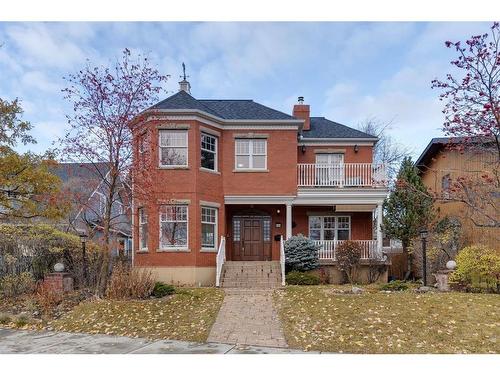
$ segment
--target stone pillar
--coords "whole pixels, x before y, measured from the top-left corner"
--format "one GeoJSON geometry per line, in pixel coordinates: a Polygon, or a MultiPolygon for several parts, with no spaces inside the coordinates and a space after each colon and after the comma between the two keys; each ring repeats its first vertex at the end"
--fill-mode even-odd
{"type": "Polygon", "coordinates": [[[287,203],[286,206],[286,239],[289,239],[292,235],[292,207],[291,203],[287,203]]]}
{"type": "Polygon", "coordinates": [[[57,293],[63,294],[64,293],[73,291],[73,280],[68,273],[57,272],[55,273],[47,274],[44,278],[44,282],[45,286],[57,293]]]}

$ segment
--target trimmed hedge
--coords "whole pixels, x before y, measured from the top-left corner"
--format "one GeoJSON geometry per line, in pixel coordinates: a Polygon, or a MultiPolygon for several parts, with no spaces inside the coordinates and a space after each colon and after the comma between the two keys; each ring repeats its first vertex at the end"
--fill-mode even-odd
{"type": "Polygon", "coordinates": [[[297,271],[290,271],[286,276],[286,280],[287,284],[292,285],[318,285],[320,284],[320,280],[319,276],[313,274],[297,271]]]}
{"type": "Polygon", "coordinates": [[[175,293],[175,288],[171,285],[166,284],[161,282],[156,282],[153,290],[152,295],[157,298],[161,298],[175,293]]]}

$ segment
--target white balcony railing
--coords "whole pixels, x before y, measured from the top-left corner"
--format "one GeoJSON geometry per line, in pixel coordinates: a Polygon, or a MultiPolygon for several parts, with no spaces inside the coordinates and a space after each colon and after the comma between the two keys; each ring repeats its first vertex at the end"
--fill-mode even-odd
{"type": "MultiPolygon", "coordinates": [[[[314,243],[320,247],[318,254],[320,260],[336,260],[336,249],[341,243],[346,241],[338,240],[315,240],[314,243]]],[[[361,255],[361,259],[367,260],[369,259],[378,260],[382,259],[382,254],[378,252],[377,245],[377,240],[354,240],[352,241],[360,244],[362,248],[361,255]]]]}
{"type": "Polygon", "coordinates": [[[224,236],[221,236],[221,238],[218,250],[216,257],[216,287],[220,287],[220,279],[222,271],[223,266],[226,260],[225,238],[224,236]]]}
{"type": "Polygon", "coordinates": [[[334,164],[298,164],[298,187],[380,187],[387,186],[386,168],[383,164],[377,165],[370,163],[338,163],[334,164]]]}

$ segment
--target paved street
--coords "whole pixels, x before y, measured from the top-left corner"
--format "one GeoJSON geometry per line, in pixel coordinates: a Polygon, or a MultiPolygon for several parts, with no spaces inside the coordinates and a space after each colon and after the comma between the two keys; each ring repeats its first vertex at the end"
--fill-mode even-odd
{"type": "Polygon", "coordinates": [[[223,303],[217,317],[216,321],[212,327],[208,340],[210,342],[233,344],[255,345],[286,348],[287,344],[281,328],[281,324],[274,306],[272,295],[272,290],[239,290],[225,289],[225,295],[223,303]]]}
{"type": "Polygon", "coordinates": [[[282,348],[265,347],[241,345],[212,343],[196,343],[171,340],[151,341],[143,339],[117,336],[99,335],[43,331],[39,332],[22,330],[0,329],[0,354],[28,354],[32,353],[55,354],[268,354],[305,353],[301,351],[282,348]]]}

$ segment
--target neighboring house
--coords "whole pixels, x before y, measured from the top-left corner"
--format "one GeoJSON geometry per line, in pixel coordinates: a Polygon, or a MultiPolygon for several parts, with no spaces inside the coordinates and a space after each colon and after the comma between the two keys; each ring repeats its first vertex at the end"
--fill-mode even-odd
{"type": "Polygon", "coordinates": [[[438,199],[435,205],[438,210],[439,218],[449,217],[459,219],[461,223],[463,238],[466,244],[485,244],[494,248],[499,248],[500,228],[482,227],[486,220],[484,214],[483,217],[469,208],[465,204],[452,199],[456,194],[453,190],[455,181],[460,177],[472,178],[480,182],[478,189],[470,192],[471,200],[476,199],[480,204],[484,204],[484,211],[489,215],[499,216],[500,192],[482,180],[483,176],[489,175],[493,177],[493,170],[498,168],[498,156],[493,152],[488,152],[487,140],[478,138],[473,141],[476,146],[468,148],[459,147],[465,142],[461,137],[433,138],[415,163],[420,172],[423,182],[438,199]]]}
{"type": "MultiPolygon", "coordinates": [[[[61,178],[63,195],[72,205],[66,218],[57,224],[64,230],[79,233],[84,233],[97,240],[102,236],[103,225],[101,220],[104,216],[107,199],[107,193],[108,186],[106,182],[109,172],[109,165],[105,163],[60,163],[51,171],[61,178]]],[[[131,226],[130,203],[130,188],[125,181],[119,181],[122,185],[119,193],[114,199],[112,205],[111,233],[116,243],[113,253],[123,252],[126,256],[131,254],[131,226]]]]}
{"type": "MultiPolygon", "coordinates": [[[[325,118],[310,116],[310,108],[300,96],[291,116],[250,100],[199,100],[190,95],[188,82],[184,80],[178,93],[156,104],[137,117],[133,125],[135,145],[133,220],[135,224],[133,265],[154,270],[158,278],[166,282],[189,285],[214,285],[221,275],[222,262],[233,262],[281,261],[283,256],[281,240],[302,233],[320,245],[319,257],[324,264],[335,266],[335,253],[339,242],[347,240],[358,241],[363,249],[361,262],[384,264],[381,229],[382,205],[389,192],[383,165],[373,165],[373,145],[378,141],[375,137],[325,118]]],[[[339,279],[338,271],[330,277],[339,279]]]]}

